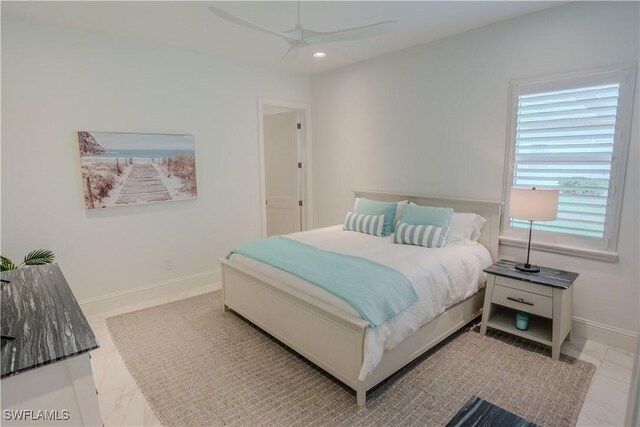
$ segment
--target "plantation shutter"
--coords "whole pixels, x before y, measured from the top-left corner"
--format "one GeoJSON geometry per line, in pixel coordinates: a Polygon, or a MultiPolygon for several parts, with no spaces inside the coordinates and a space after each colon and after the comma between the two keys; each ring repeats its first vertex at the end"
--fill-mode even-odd
{"type": "MultiPolygon", "coordinates": [[[[557,188],[560,192],[557,220],[534,223],[534,228],[542,230],[603,238],[607,213],[620,83],[593,85],[563,90],[537,92],[518,95],[513,186],[557,188]]],[[[528,221],[510,219],[513,227],[528,227],[528,221]]]]}

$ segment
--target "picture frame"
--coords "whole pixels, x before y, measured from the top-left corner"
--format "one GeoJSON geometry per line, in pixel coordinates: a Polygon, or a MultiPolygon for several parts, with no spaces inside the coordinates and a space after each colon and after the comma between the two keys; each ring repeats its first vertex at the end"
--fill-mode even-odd
{"type": "Polygon", "coordinates": [[[85,204],[85,209],[95,209],[183,200],[197,199],[197,188],[194,139],[193,135],[79,131],[78,136],[85,204]]]}

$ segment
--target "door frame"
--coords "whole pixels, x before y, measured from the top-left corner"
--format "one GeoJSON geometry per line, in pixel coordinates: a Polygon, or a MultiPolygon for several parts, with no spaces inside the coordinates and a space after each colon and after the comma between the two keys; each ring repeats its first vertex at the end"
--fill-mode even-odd
{"type": "Polygon", "coordinates": [[[304,203],[301,211],[302,231],[310,230],[313,226],[312,191],[312,141],[311,108],[310,104],[268,98],[258,97],[258,137],[259,159],[260,189],[261,232],[262,238],[267,236],[266,182],[266,173],[264,139],[264,125],[263,121],[265,106],[281,107],[295,110],[300,113],[300,122],[302,126],[301,139],[302,178],[301,188],[304,203]]]}

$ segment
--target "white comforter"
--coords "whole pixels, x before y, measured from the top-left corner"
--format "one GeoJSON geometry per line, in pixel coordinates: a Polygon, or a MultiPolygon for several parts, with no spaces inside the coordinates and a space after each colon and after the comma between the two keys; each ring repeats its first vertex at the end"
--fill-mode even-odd
{"type": "MultiPolygon", "coordinates": [[[[326,250],[361,257],[385,265],[402,273],[410,280],[420,298],[415,304],[376,327],[368,327],[365,336],[364,360],[359,376],[361,382],[374,371],[381,359],[385,349],[392,349],[418,329],[455,304],[476,293],[485,282],[486,275],[481,271],[492,263],[490,253],[483,245],[473,242],[448,245],[444,248],[434,249],[393,243],[392,236],[378,237],[357,232],[343,230],[341,225],[291,234],[286,237],[326,250]]],[[[359,316],[358,312],[346,302],[321,288],[287,272],[239,254],[233,254],[231,260],[295,288],[354,315],[359,316]]]]}

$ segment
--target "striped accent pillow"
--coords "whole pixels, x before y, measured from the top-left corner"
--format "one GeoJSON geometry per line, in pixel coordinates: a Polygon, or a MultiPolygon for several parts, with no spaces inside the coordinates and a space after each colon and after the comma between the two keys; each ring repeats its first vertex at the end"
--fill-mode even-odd
{"type": "Polygon", "coordinates": [[[394,243],[423,246],[430,248],[440,248],[446,245],[447,235],[449,231],[449,227],[437,227],[430,225],[413,225],[401,222],[397,226],[393,239],[394,243]]]}
{"type": "Polygon", "coordinates": [[[384,214],[378,215],[368,215],[349,212],[346,217],[343,230],[347,230],[360,232],[377,236],[383,236],[384,230],[385,216],[384,214]]]}

